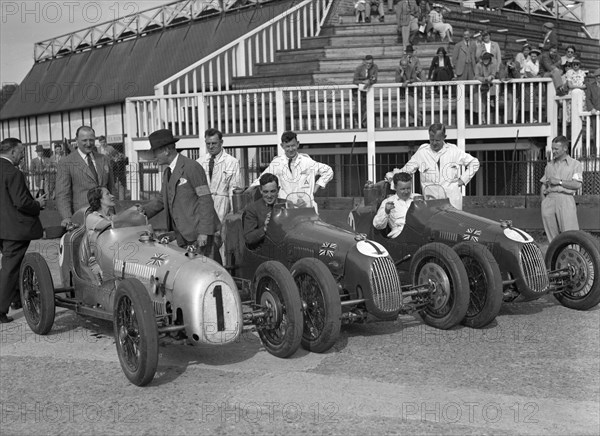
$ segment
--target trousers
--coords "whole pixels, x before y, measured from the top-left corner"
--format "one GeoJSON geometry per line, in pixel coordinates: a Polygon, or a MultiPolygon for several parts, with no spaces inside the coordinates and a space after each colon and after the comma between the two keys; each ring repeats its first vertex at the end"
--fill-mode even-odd
{"type": "Polygon", "coordinates": [[[549,193],[543,200],[541,206],[541,212],[544,228],[549,241],[550,242],[562,232],[570,230],[579,230],[575,201],[572,195],[560,193],[549,193]]]}

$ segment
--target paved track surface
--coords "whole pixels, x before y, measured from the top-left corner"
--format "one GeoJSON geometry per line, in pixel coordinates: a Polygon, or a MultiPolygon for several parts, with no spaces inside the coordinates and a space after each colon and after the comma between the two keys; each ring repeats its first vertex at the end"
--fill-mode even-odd
{"type": "MultiPolygon", "coordinates": [[[[239,342],[218,348],[195,347],[170,339],[161,342],[158,373],[152,383],[143,389],[131,385],[121,372],[110,324],[59,309],[52,332],[43,338],[30,332],[21,311],[15,312],[16,322],[0,326],[0,402],[1,435],[34,434],[66,435],[75,434],[352,434],[600,434],[600,309],[580,313],[561,306],[549,295],[535,302],[504,305],[496,321],[482,331],[462,327],[442,332],[425,325],[418,316],[403,316],[394,322],[374,322],[344,327],[335,348],[321,355],[300,350],[289,359],[278,359],[266,352],[255,334],[245,334],[239,342]]],[[[58,279],[56,241],[34,241],[30,250],[41,252],[48,260],[56,283],[58,279]]]]}

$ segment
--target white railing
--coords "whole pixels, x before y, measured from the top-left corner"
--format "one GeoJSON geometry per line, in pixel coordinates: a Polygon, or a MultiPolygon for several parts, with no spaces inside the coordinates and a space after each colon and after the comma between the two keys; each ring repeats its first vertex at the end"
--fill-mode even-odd
{"type": "Polygon", "coordinates": [[[280,50],[299,49],[303,38],[318,36],[325,21],[333,0],[304,0],[304,1],[242,36],[155,86],[155,94],[160,95],[220,91],[231,90],[232,78],[253,75],[256,63],[273,63],[275,59],[275,51],[280,50]]]}

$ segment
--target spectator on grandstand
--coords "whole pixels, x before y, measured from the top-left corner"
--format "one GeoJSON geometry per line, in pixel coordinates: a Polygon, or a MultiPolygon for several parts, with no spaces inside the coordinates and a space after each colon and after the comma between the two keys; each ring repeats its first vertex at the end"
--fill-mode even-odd
{"type": "Polygon", "coordinates": [[[552,46],[558,46],[559,42],[557,32],[554,28],[554,24],[550,22],[546,22],[543,26],[543,31],[544,29],[545,35],[543,40],[542,45],[545,50],[549,49],[552,46]]]}
{"type": "Polygon", "coordinates": [[[491,36],[489,31],[485,30],[481,32],[482,42],[477,45],[476,56],[477,62],[481,61],[483,54],[487,52],[493,55],[492,59],[492,63],[497,66],[501,61],[502,57],[500,48],[497,42],[491,40],[491,36]]]}
{"type": "Polygon", "coordinates": [[[522,73],[525,78],[530,78],[539,77],[540,68],[540,64],[538,58],[541,53],[538,49],[531,49],[529,57],[525,62],[522,69],[522,73]]]}
{"type": "Polygon", "coordinates": [[[401,36],[401,41],[404,47],[414,44],[414,41],[418,32],[418,21],[419,9],[415,1],[416,0],[400,0],[395,8],[396,14],[397,24],[398,42],[400,42],[400,34],[401,36]]]}
{"type": "MultiPolygon", "coordinates": [[[[366,55],[361,65],[357,66],[354,72],[353,83],[359,87],[357,91],[360,96],[361,110],[362,124],[366,123],[366,93],[371,86],[377,82],[378,74],[378,66],[374,63],[373,56],[366,55]]],[[[357,95],[357,106],[359,100],[357,95]]]]}
{"type": "Polygon", "coordinates": [[[356,0],[354,5],[355,9],[355,19],[356,23],[365,22],[366,18],[366,0],[356,0]]]}
{"type": "Polygon", "coordinates": [[[524,67],[525,61],[529,59],[530,49],[531,51],[531,47],[528,43],[524,44],[520,52],[515,55],[515,61],[520,65],[521,69],[524,67]]]}
{"type": "Polygon", "coordinates": [[[416,0],[419,8],[419,16],[418,20],[419,28],[419,33],[427,40],[431,39],[433,27],[430,20],[429,15],[432,9],[429,0],[416,0]]]}
{"type": "Polygon", "coordinates": [[[581,63],[578,59],[574,59],[571,61],[573,68],[568,70],[564,76],[566,89],[568,90],[568,94],[571,96],[571,100],[567,102],[567,106],[566,110],[567,114],[567,122],[571,122],[571,112],[572,104],[576,104],[580,111],[583,111],[585,106],[585,91],[586,87],[585,83],[586,73],[580,69],[581,63]]]}
{"type": "Polygon", "coordinates": [[[455,77],[459,80],[471,80],[475,77],[476,53],[477,49],[475,41],[471,41],[471,34],[469,29],[466,29],[463,33],[463,40],[456,44],[452,53],[452,61],[455,71],[455,77]]]}
{"type": "Polygon", "coordinates": [[[367,0],[366,5],[365,15],[366,15],[365,19],[368,24],[370,21],[370,17],[374,9],[378,13],[380,22],[384,22],[384,0],[367,0]]]}
{"type": "Polygon", "coordinates": [[[563,71],[563,73],[565,73],[570,69],[572,68],[572,63],[575,58],[576,60],[576,49],[573,45],[569,45],[566,49],[566,54],[561,57],[561,67],[563,71]]]}
{"type": "MultiPolygon", "coordinates": [[[[521,67],[517,61],[513,59],[513,56],[511,52],[505,52],[503,62],[499,65],[498,78],[503,81],[508,81],[522,77],[521,72],[521,67]]],[[[507,98],[505,109],[507,112],[507,121],[511,123],[515,121],[513,110],[513,101],[515,98],[515,93],[512,86],[507,86],[502,88],[501,87],[501,92],[506,92],[507,98]]],[[[515,112],[518,112],[519,108],[519,90],[517,87],[516,92],[517,99],[515,107],[515,112]]],[[[502,96],[500,100],[501,106],[504,102],[502,96]]]]}
{"type": "Polygon", "coordinates": [[[453,42],[453,27],[448,23],[444,22],[444,14],[451,11],[447,8],[437,3],[433,3],[433,10],[430,12],[429,17],[434,32],[438,32],[440,34],[441,42],[443,42],[447,38],[449,42],[453,42]]]}
{"type": "Polygon", "coordinates": [[[540,61],[540,75],[543,77],[550,77],[553,81],[557,95],[564,95],[568,92],[568,88],[563,85],[561,65],[561,59],[557,52],[557,46],[550,46],[542,55],[540,61]]]}
{"type": "MultiPolygon", "coordinates": [[[[587,84],[585,91],[585,98],[586,110],[591,112],[592,115],[596,115],[600,113],[600,67],[590,74],[593,81],[587,84]]],[[[595,116],[590,117],[591,123],[591,136],[593,143],[595,143],[596,125],[597,117],[595,116]]],[[[596,148],[596,154],[597,155],[598,148],[596,148]]]]}
{"type": "MultiPolygon", "coordinates": [[[[481,102],[482,103],[479,107],[479,121],[482,125],[487,123],[484,110],[487,106],[487,100],[488,94],[491,96],[495,95],[495,86],[491,83],[497,78],[498,72],[498,66],[492,60],[494,56],[490,53],[486,52],[482,54],[481,59],[475,67],[475,79],[480,81],[483,84],[480,86],[481,102]]],[[[479,99],[477,99],[475,104],[479,105],[479,99]]],[[[492,99],[491,103],[493,106],[494,102],[492,99]]]]}
{"type": "Polygon", "coordinates": [[[401,90],[401,96],[407,100],[408,108],[408,114],[413,117],[413,121],[418,125],[422,125],[422,115],[419,111],[415,120],[415,110],[414,106],[415,100],[415,95],[420,89],[413,87],[409,88],[405,86],[415,82],[421,81],[416,69],[410,66],[406,57],[400,58],[399,66],[396,70],[395,79],[396,83],[402,83],[403,87],[401,90]]]}
{"type": "Polygon", "coordinates": [[[413,71],[418,80],[422,80],[423,78],[422,73],[422,69],[419,58],[414,55],[415,51],[412,45],[408,45],[405,49],[405,53],[400,60],[405,59],[407,62],[407,67],[409,71],[408,74],[411,78],[413,75],[413,71]]]}
{"type": "Polygon", "coordinates": [[[433,81],[450,81],[454,76],[452,65],[449,56],[447,56],[446,51],[442,46],[437,49],[436,56],[432,60],[431,64],[429,69],[428,80],[433,81]]]}

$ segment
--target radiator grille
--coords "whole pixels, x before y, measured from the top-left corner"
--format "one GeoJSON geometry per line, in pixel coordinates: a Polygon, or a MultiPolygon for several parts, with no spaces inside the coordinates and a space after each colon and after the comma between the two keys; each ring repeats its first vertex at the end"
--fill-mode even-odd
{"type": "Polygon", "coordinates": [[[542,253],[539,247],[534,243],[528,243],[523,246],[520,253],[519,260],[520,265],[523,272],[526,284],[533,292],[545,292],[549,286],[549,280],[542,253]]]}
{"type": "Polygon", "coordinates": [[[390,258],[386,257],[382,258],[377,258],[373,263],[371,268],[370,279],[374,305],[381,311],[392,312],[400,309],[402,300],[400,283],[396,269],[394,264],[390,258]]]}

